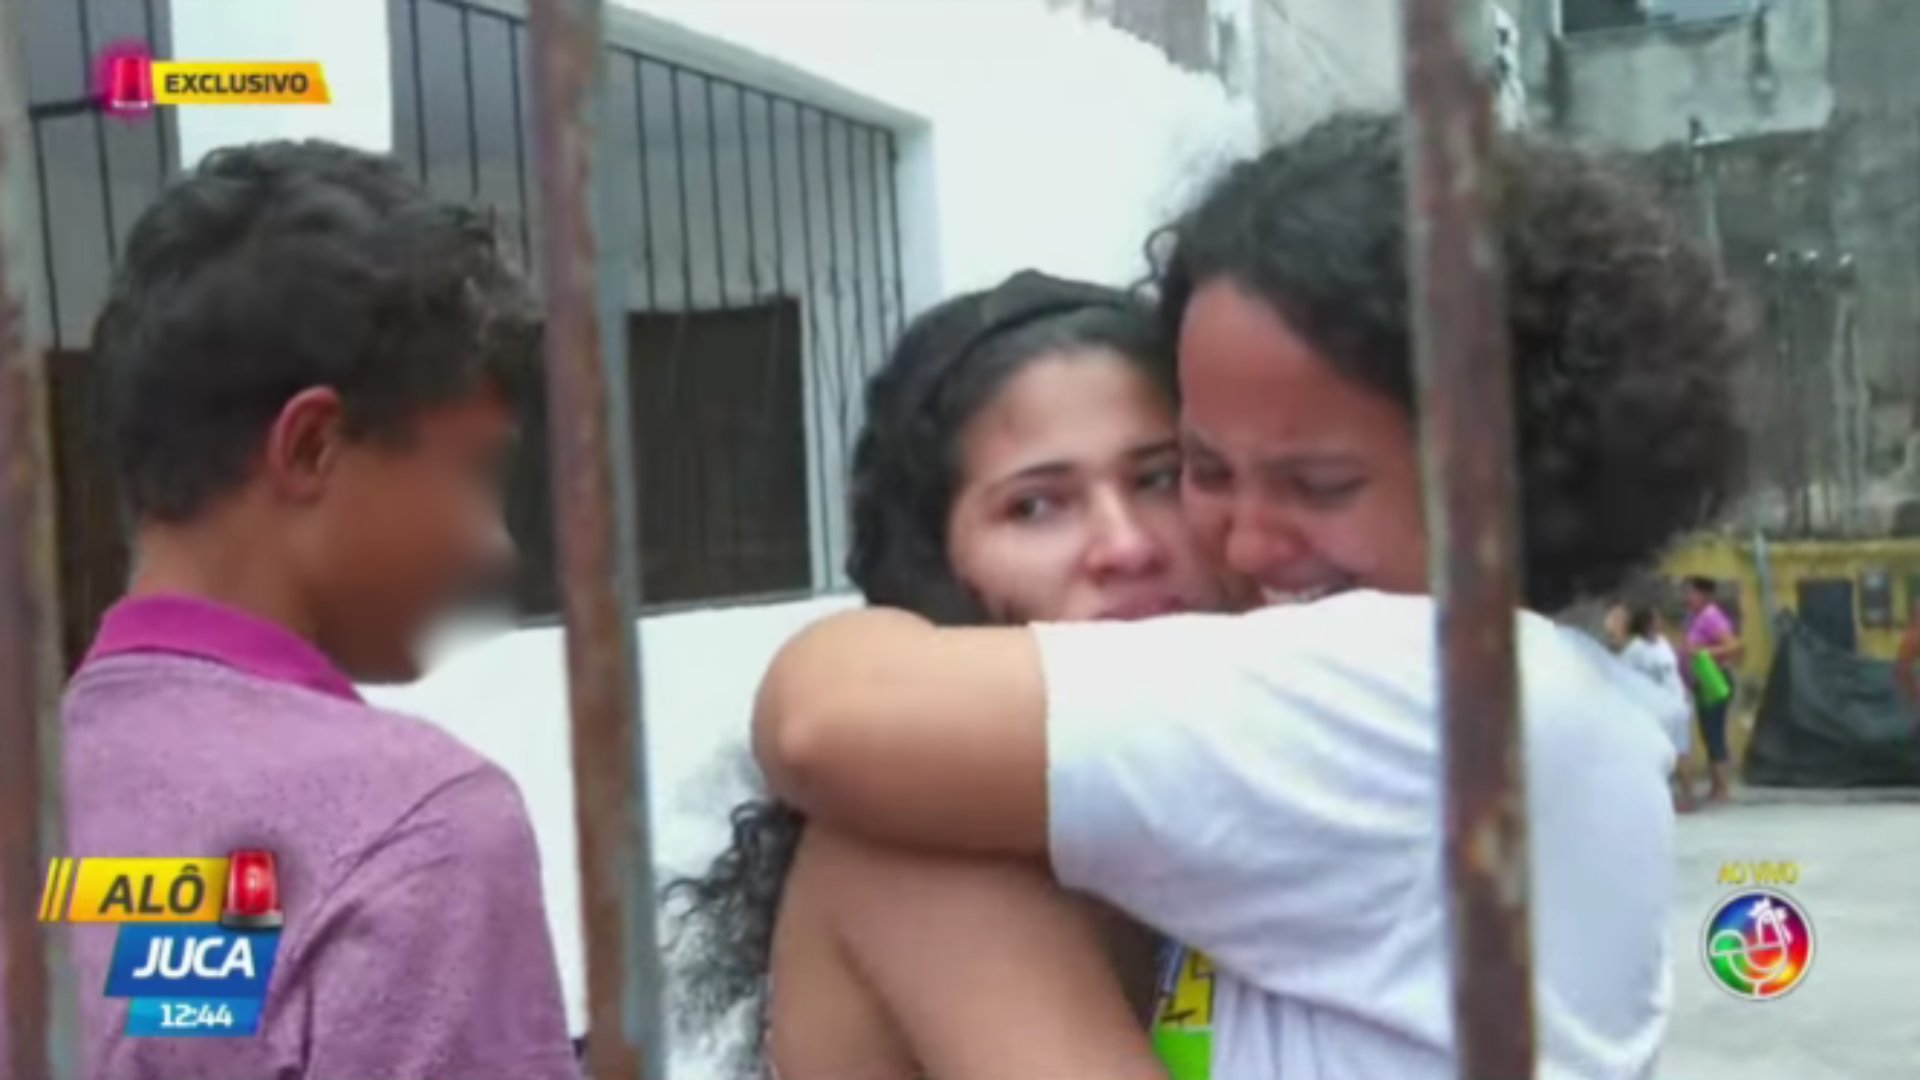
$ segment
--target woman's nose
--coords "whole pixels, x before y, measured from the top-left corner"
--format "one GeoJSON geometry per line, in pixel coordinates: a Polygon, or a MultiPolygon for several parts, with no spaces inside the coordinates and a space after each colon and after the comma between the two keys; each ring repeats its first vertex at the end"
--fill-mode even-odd
{"type": "Polygon", "coordinates": [[[1098,574],[1137,574],[1157,570],[1165,561],[1165,549],[1127,500],[1110,493],[1097,497],[1094,502],[1093,532],[1088,554],[1088,567],[1098,574]]]}
{"type": "Polygon", "coordinates": [[[1247,506],[1244,502],[1233,507],[1226,532],[1224,559],[1226,566],[1235,573],[1257,580],[1271,577],[1303,556],[1307,548],[1297,530],[1280,515],[1247,506]]]}

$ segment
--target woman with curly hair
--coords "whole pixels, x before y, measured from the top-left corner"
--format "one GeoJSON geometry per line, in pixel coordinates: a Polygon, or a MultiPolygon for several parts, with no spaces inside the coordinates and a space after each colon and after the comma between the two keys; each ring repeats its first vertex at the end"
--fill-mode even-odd
{"type": "MultiPolygon", "coordinates": [[[[809,843],[856,843],[927,873],[943,858],[1046,861],[1059,884],[1103,899],[1196,951],[1168,964],[1154,1040],[1173,1076],[1214,1080],[1454,1077],[1457,1068],[1446,894],[1442,717],[1413,387],[1401,127],[1393,119],[1346,115],[1230,170],[1171,228],[1158,269],[1163,322],[1178,337],[1186,516],[1215,565],[1259,581],[1268,606],[1242,615],[1190,615],[1127,623],[955,629],[886,608],[847,613],[809,627],[776,656],[756,703],[755,750],[776,793],[810,815],[809,843]]],[[[1608,1080],[1649,1074],[1664,1031],[1671,986],[1666,941],[1673,817],[1665,783],[1675,754],[1636,675],[1585,633],[1551,619],[1578,599],[1610,593],[1678,536],[1708,521],[1737,491],[1740,437],[1732,381],[1744,348],[1721,275],[1638,188],[1589,157],[1522,137],[1506,144],[1495,166],[1515,376],[1523,610],[1515,611],[1522,689],[1541,1075],[1608,1080]]],[[[914,1011],[954,973],[929,967],[889,1009],[914,1011]]],[[[857,912],[876,905],[850,882],[819,900],[857,912]]],[[[1052,1020],[1042,1013],[1021,1033],[974,1031],[975,1039],[1015,1038],[1052,1020]]],[[[1014,985],[1020,967],[982,953],[1014,985]]]]}
{"type": "MultiPolygon", "coordinates": [[[[1149,308],[1123,293],[1026,272],[995,288],[954,298],[915,320],[867,387],[866,416],[852,465],[850,577],[871,603],[897,607],[942,625],[1132,618],[1217,607],[1222,593],[1202,564],[1177,506],[1179,469],[1172,349],[1149,308]]],[[[1086,1060],[1085,1045],[1104,1058],[1131,1037],[1139,1059],[1151,1063],[1137,1009],[1128,1010],[1085,904],[1063,898],[1037,867],[896,875],[895,912],[866,920],[868,939],[889,925],[926,934],[932,947],[862,956],[860,984],[830,955],[834,933],[806,897],[844,874],[862,874],[852,845],[802,845],[803,819],[791,806],[762,799],[734,810],[732,843],[703,876],[670,885],[668,899],[680,905],[681,1026],[708,1032],[743,1005],[752,1009],[751,1059],[730,1064],[755,1073],[766,1022],[764,987],[776,950],[808,992],[782,997],[778,1007],[808,1034],[784,1069],[787,1078],[879,1076],[878,1061],[909,1077],[923,1064],[975,1076],[1053,1075],[1086,1060]],[[1059,1016],[1054,1032],[1001,1049],[925,1036],[920,1020],[857,1007],[867,983],[886,989],[894,967],[930,962],[942,947],[958,954],[1012,933],[1049,943],[1048,965],[1029,1002],[1059,1016]],[[1004,908],[1024,913],[983,928],[972,915],[1004,908]],[[783,906],[791,874],[798,903],[783,906]],[[897,906],[909,894],[917,898],[909,914],[897,906]]],[[[1137,932],[1108,935],[1115,961],[1130,950],[1143,999],[1152,961],[1137,932]]],[[[997,1007],[1010,1016],[1017,1003],[1003,995],[997,1007]]]]}

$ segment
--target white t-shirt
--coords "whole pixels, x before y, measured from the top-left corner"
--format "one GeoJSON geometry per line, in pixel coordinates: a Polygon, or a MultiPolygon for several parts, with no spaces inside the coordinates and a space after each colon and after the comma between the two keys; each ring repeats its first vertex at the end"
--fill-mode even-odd
{"type": "Polygon", "coordinates": [[[1651,639],[1632,637],[1618,655],[1624,663],[1652,682],[1666,699],[1661,716],[1666,722],[1664,729],[1679,755],[1691,753],[1692,741],[1691,698],[1680,673],[1677,653],[1665,638],[1657,637],[1651,639]]]}
{"type": "MultiPolygon", "coordinates": [[[[1184,616],[1144,622],[1037,626],[1048,696],[1051,858],[1062,883],[1101,897],[1194,950],[1155,1034],[1164,1054],[1200,1058],[1173,1068],[1179,1080],[1452,1080],[1454,1074],[1434,605],[1429,598],[1362,593],[1239,616],[1184,616]]],[[[1629,719],[1658,699],[1595,640],[1534,615],[1518,616],[1525,719],[1540,1080],[1636,1080],[1650,1075],[1665,1027],[1671,989],[1666,940],[1674,826],[1666,779],[1675,756],[1658,724],[1629,719]]]]}

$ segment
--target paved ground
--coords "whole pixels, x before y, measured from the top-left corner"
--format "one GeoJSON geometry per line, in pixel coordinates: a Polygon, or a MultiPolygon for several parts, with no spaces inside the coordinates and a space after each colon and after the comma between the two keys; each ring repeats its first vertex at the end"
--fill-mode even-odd
{"type": "Polygon", "coordinates": [[[1920,799],[1907,795],[1751,796],[1749,801],[1684,817],[1680,821],[1677,901],[1671,933],[1675,951],[1675,1013],[1660,1074],[1661,1080],[1913,1080],[1920,1075],[1920,799]],[[1701,960],[1701,933],[1711,907],[1730,889],[1718,883],[1720,865],[1728,861],[1796,861],[1800,882],[1785,890],[1803,905],[1815,927],[1815,954],[1807,979],[1795,992],[1775,1002],[1757,1003],[1735,1000],[1712,984],[1701,960]]]}

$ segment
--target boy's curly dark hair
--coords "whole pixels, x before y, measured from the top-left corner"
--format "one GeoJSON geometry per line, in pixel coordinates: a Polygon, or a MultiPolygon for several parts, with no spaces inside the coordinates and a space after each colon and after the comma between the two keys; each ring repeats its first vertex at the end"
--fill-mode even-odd
{"type": "MultiPolygon", "coordinates": [[[[1737,412],[1735,381],[1748,344],[1729,289],[1713,258],[1658,209],[1657,197],[1621,170],[1573,150],[1522,135],[1503,142],[1495,176],[1512,338],[1525,602],[1536,610],[1555,612],[1582,598],[1610,593],[1679,535],[1708,523],[1738,496],[1747,438],[1737,412]]],[[[1336,368],[1412,410],[1414,391],[1401,122],[1391,117],[1345,114],[1230,170],[1153,243],[1163,322],[1176,332],[1194,292],[1215,279],[1229,278],[1270,304],[1336,368]]]]}
{"type": "MultiPolygon", "coordinates": [[[[1124,293],[1026,271],[989,290],[965,294],[930,309],[909,324],[885,363],[867,382],[864,423],[855,445],[851,472],[849,577],[870,603],[908,609],[944,625],[980,624],[990,620],[982,601],[955,574],[946,544],[950,509],[960,483],[960,440],[969,420],[992,401],[1009,380],[1036,359],[1082,349],[1103,348],[1142,374],[1174,401],[1175,385],[1171,348],[1149,308],[1124,293]]],[[[737,806],[730,815],[731,843],[701,877],[675,880],[664,891],[676,917],[674,951],[681,960],[675,1022],[688,1035],[710,1033],[744,1003],[754,1006],[748,1042],[728,1068],[739,1076],[762,1076],[758,1044],[765,1034],[764,989],[782,890],[805,825],[800,813],[783,804],[762,798],[737,806]]]]}
{"type": "Polygon", "coordinates": [[[266,142],[216,150],[168,188],[134,225],[94,332],[94,361],[100,370],[100,404],[124,492],[136,515],[174,522],[189,518],[211,499],[244,481],[250,459],[288,399],[310,387],[330,386],[340,394],[353,435],[400,439],[419,410],[490,386],[514,400],[537,373],[538,312],[524,282],[499,252],[491,222],[477,210],[433,198],[388,157],[315,140],[266,142]]]}

